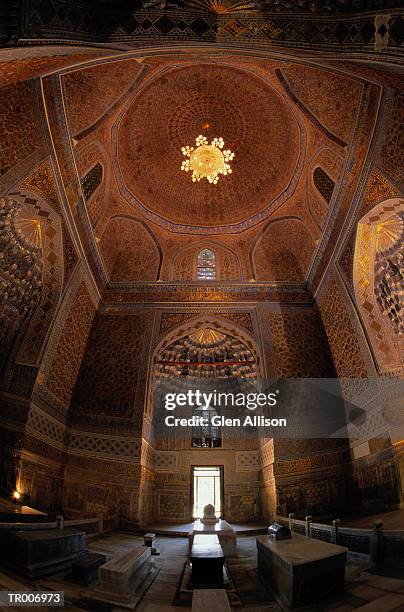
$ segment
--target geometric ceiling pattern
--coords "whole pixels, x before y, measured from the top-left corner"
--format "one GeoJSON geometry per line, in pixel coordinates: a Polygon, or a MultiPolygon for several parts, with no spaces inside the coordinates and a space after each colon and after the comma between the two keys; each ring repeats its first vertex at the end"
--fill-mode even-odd
{"type": "MultiPolygon", "coordinates": [[[[119,230],[114,236],[105,230],[111,218],[132,220],[127,228],[143,226],[160,253],[161,266],[158,281],[178,281],[172,273],[175,255],[213,236],[218,246],[218,267],[222,266],[220,251],[231,249],[241,262],[240,279],[303,286],[316,250],[321,246],[321,236],[330,220],[337,196],[337,189],[323,203],[322,222],[315,221],[312,212],[313,172],[320,170],[340,182],[351,143],[359,137],[358,124],[366,100],[362,80],[327,67],[276,55],[247,55],[238,51],[224,56],[195,50],[185,53],[161,51],[152,54],[131,52],[78,67],[62,76],[65,106],[76,160],[90,145],[102,148],[103,182],[107,187],[106,205],[95,224],[98,249],[110,254],[116,262],[125,262],[130,234],[123,241],[119,230]],[[215,186],[205,181],[193,183],[186,173],[181,172],[182,146],[193,145],[198,134],[205,134],[209,140],[222,136],[226,147],[235,152],[231,174],[226,176],[215,186]]],[[[114,268],[114,276],[122,284],[156,279],[156,273],[143,277],[140,262],[136,274],[114,268]]],[[[146,245],[135,261],[150,261],[146,245]]],[[[137,248],[142,249],[143,240],[137,240],[137,248]]]]}
{"type": "Polygon", "coordinates": [[[174,225],[219,226],[237,224],[258,214],[284,192],[294,176],[299,154],[299,126],[287,104],[275,89],[249,71],[215,63],[200,63],[164,72],[135,95],[120,124],[118,140],[119,152],[118,157],[122,180],[129,193],[149,211],[155,215],[154,220],[166,219],[174,225]],[[182,158],[181,148],[189,143],[193,145],[198,134],[206,134],[209,140],[215,137],[223,137],[226,147],[236,152],[232,166],[233,173],[225,177],[216,186],[204,181],[194,184],[187,174],[179,172],[182,158]]]}

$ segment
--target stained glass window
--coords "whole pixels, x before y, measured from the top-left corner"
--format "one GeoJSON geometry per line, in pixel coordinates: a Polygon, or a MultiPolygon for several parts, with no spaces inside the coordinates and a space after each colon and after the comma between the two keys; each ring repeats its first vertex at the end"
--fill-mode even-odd
{"type": "Polygon", "coordinates": [[[216,277],[215,258],[215,254],[212,250],[208,249],[204,249],[199,252],[198,256],[197,265],[197,280],[214,280],[216,277]]]}
{"type": "Polygon", "coordinates": [[[326,200],[328,202],[330,202],[334,189],[335,185],[334,181],[318,166],[314,171],[313,176],[314,184],[317,189],[326,200]]]}
{"type": "Polygon", "coordinates": [[[102,181],[103,173],[103,169],[101,164],[97,163],[82,179],[82,186],[83,190],[86,200],[88,200],[102,181]]]}

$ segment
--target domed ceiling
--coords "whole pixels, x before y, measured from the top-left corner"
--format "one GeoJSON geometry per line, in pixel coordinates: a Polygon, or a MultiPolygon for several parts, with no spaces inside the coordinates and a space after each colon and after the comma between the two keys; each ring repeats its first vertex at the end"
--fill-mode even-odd
{"type": "Polygon", "coordinates": [[[324,231],[335,219],[338,188],[358,141],[355,132],[366,134],[357,121],[364,116],[368,104],[363,83],[354,77],[338,74],[329,68],[281,58],[264,58],[237,53],[233,55],[189,51],[137,57],[133,53],[84,65],[62,75],[68,125],[78,172],[83,185],[98,163],[104,171],[91,196],[83,195],[106,277],[114,284],[193,280],[196,275],[195,258],[199,248],[212,246],[217,257],[217,281],[240,281],[302,285],[322,258],[313,255],[325,249],[324,231]],[[181,171],[183,146],[195,146],[195,138],[204,131],[207,123],[207,138],[223,137],[225,148],[235,152],[231,175],[221,176],[216,186],[204,179],[194,184],[190,174],[181,171]],[[317,180],[317,169],[321,170],[329,188],[326,194],[317,180]]]}
{"type": "Polygon", "coordinates": [[[121,190],[128,200],[154,221],[179,231],[183,228],[227,226],[249,220],[254,223],[260,220],[259,214],[280,198],[292,181],[298,178],[295,171],[299,156],[300,132],[298,123],[284,100],[269,83],[245,70],[217,64],[197,64],[165,71],[147,84],[132,100],[119,126],[117,175],[121,190]],[[217,185],[210,184],[205,180],[193,184],[190,173],[181,172],[182,153],[180,148],[186,145],[195,146],[195,137],[204,132],[204,124],[209,124],[207,134],[208,140],[222,136],[226,147],[236,152],[231,164],[233,173],[220,179],[217,185]]]}

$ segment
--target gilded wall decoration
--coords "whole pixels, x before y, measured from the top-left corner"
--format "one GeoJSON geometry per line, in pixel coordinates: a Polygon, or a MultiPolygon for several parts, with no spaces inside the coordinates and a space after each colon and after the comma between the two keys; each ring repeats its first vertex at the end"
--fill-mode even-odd
{"type": "MultiPolygon", "coordinates": [[[[10,39],[39,37],[43,39],[84,42],[115,42],[137,44],[154,40],[169,42],[216,42],[220,41],[256,43],[267,46],[276,42],[277,46],[330,50],[354,50],[359,53],[372,53],[375,49],[375,35],[374,14],[363,11],[362,4],[353,3],[349,0],[320,0],[314,3],[310,0],[302,0],[292,3],[287,0],[257,0],[256,5],[260,10],[251,11],[250,2],[234,14],[231,8],[233,3],[226,3],[226,10],[219,10],[210,3],[191,0],[178,10],[172,10],[176,2],[150,0],[134,12],[132,5],[121,6],[111,14],[110,5],[103,3],[96,7],[82,0],[54,0],[51,8],[38,0],[28,0],[21,33],[15,26],[11,28],[10,39]]],[[[367,0],[368,11],[389,11],[392,15],[389,25],[388,49],[397,50],[400,44],[400,14],[389,1],[367,0]]]]}
{"type": "Polygon", "coordinates": [[[60,81],[58,76],[52,75],[43,79],[42,83],[45,107],[49,124],[49,128],[53,143],[54,151],[56,157],[61,180],[68,203],[74,215],[77,214],[76,208],[81,191],[70,142],[70,137],[66,121],[60,81]]]}
{"type": "Polygon", "coordinates": [[[21,183],[20,188],[22,190],[28,189],[29,191],[37,194],[50,204],[55,211],[59,215],[61,220],[63,247],[63,263],[64,267],[63,282],[65,287],[68,282],[72,272],[78,260],[78,257],[69,232],[60,204],[52,169],[49,162],[47,160],[36,169],[21,183]]]}
{"type": "Polygon", "coordinates": [[[0,259],[0,290],[2,296],[0,308],[0,343],[1,347],[0,362],[0,370],[4,367],[7,357],[18,332],[27,325],[41,300],[43,281],[42,233],[45,228],[41,224],[41,218],[35,208],[20,204],[10,198],[0,199],[0,241],[2,257],[0,259]]]}
{"type": "Polygon", "coordinates": [[[379,106],[381,91],[377,86],[366,85],[363,91],[355,134],[351,142],[349,162],[351,169],[339,183],[339,190],[319,247],[317,251],[309,277],[310,288],[314,291],[318,287],[335,248],[358,185],[360,185],[361,175],[365,161],[365,156],[376,119],[379,106]]]}
{"type": "Polygon", "coordinates": [[[56,69],[106,55],[111,52],[100,49],[88,48],[82,54],[80,48],[74,47],[62,47],[48,46],[46,47],[36,47],[34,54],[31,49],[25,49],[24,55],[11,61],[7,60],[0,62],[0,78],[2,85],[7,86],[38,77],[52,69],[56,69]]]}
{"type": "MultiPolygon", "coordinates": [[[[356,215],[356,219],[360,219],[365,215],[382,200],[397,195],[397,190],[377,169],[373,169],[368,179],[362,202],[356,215]]],[[[351,291],[353,291],[353,267],[355,248],[357,229],[357,224],[355,224],[348,236],[338,261],[338,266],[344,277],[344,279],[351,291]]]]}
{"type": "Polygon", "coordinates": [[[79,259],[71,237],[65,221],[63,219],[62,224],[63,250],[64,274],[63,281],[64,279],[64,286],[66,286],[69,281],[79,259]]]}
{"type": "Polygon", "coordinates": [[[377,169],[374,169],[369,177],[362,203],[358,215],[359,220],[367,213],[378,203],[390,197],[398,195],[397,188],[392,185],[377,169]]]}
{"type": "Polygon", "coordinates": [[[320,314],[311,308],[293,312],[287,310],[279,312],[265,313],[265,319],[261,324],[269,327],[272,341],[271,358],[274,363],[275,375],[282,378],[319,377],[325,377],[334,376],[334,366],[327,340],[322,324],[320,314]],[[312,359],[314,354],[316,358],[312,359]]]}
{"type": "Polygon", "coordinates": [[[403,263],[403,223],[404,201],[396,198],[381,203],[358,221],[353,273],[356,303],[376,357],[379,371],[392,371],[402,368],[404,352],[401,337],[403,330],[401,294],[403,287],[402,267],[403,263]]]}
{"type": "Polygon", "coordinates": [[[202,311],[190,312],[162,313],[160,323],[160,333],[162,334],[188,320],[205,315],[216,315],[234,322],[239,326],[247,330],[248,332],[253,333],[253,325],[250,313],[238,312],[229,312],[219,310],[211,311],[205,309],[202,311]]]}
{"type": "Polygon", "coordinates": [[[243,303],[260,302],[269,302],[305,304],[311,304],[313,300],[311,294],[302,286],[290,284],[291,285],[263,283],[214,285],[210,287],[200,285],[196,286],[190,286],[175,284],[166,284],[152,285],[145,283],[139,283],[133,286],[115,284],[118,286],[108,288],[104,294],[105,303],[112,307],[123,302],[127,304],[149,304],[161,302],[194,303],[230,303],[239,302],[243,303]]]}
{"type": "Polygon", "coordinates": [[[35,199],[30,196],[20,192],[15,192],[10,195],[27,219],[37,224],[37,231],[41,241],[42,279],[41,277],[41,298],[39,303],[32,313],[31,317],[25,321],[25,334],[17,348],[16,344],[12,359],[23,366],[36,366],[41,352],[47,331],[51,323],[53,315],[61,293],[63,277],[63,254],[62,235],[60,218],[47,203],[39,197],[35,199]]]}

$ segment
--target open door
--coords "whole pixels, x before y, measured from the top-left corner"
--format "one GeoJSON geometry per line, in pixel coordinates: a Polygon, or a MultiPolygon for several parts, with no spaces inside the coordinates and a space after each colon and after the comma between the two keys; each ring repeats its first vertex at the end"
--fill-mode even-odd
{"type": "Polygon", "coordinates": [[[212,504],[215,508],[216,517],[220,518],[222,515],[222,504],[223,470],[223,466],[194,466],[192,469],[192,496],[193,506],[192,511],[194,519],[199,519],[203,517],[203,509],[208,504],[212,504]]]}

